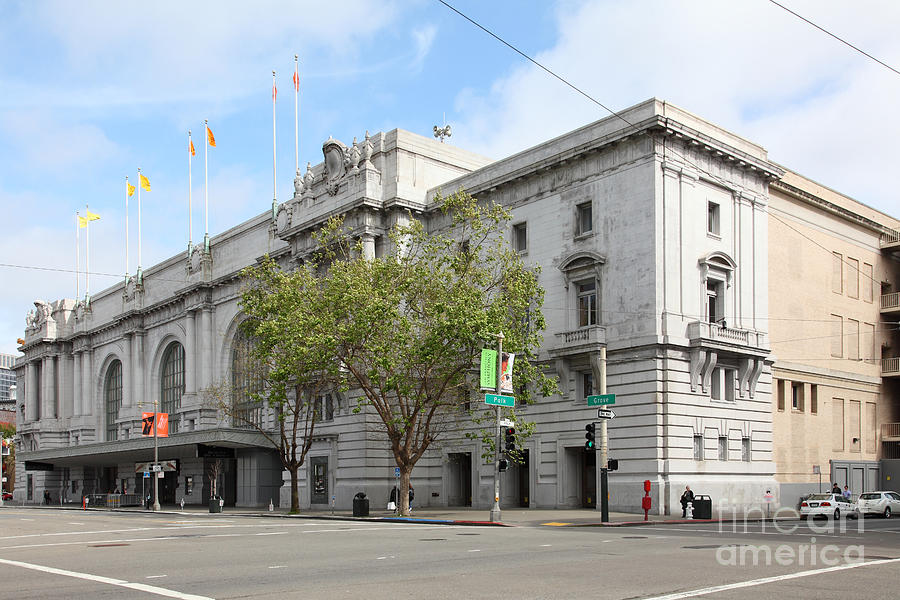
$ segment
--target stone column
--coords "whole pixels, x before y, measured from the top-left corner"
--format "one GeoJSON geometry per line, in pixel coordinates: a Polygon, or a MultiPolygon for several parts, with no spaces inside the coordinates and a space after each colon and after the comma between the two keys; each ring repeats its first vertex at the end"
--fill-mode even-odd
{"type": "Polygon", "coordinates": [[[373,235],[369,234],[364,234],[361,236],[362,248],[362,255],[365,260],[373,260],[375,257],[375,239],[373,235]]]}
{"type": "Polygon", "coordinates": [[[81,400],[83,392],[82,381],[82,353],[77,350],[74,354],[73,385],[73,416],[80,416],[82,413],[82,405],[81,400]]]}
{"type": "Polygon", "coordinates": [[[37,376],[37,369],[33,361],[26,363],[26,382],[24,399],[26,407],[26,421],[30,422],[37,420],[39,412],[38,408],[39,396],[39,384],[37,376]]]}
{"type": "Polygon", "coordinates": [[[200,385],[201,389],[206,388],[212,383],[212,373],[211,369],[212,357],[212,312],[210,308],[203,308],[201,315],[202,319],[201,324],[201,356],[202,374],[200,380],[200,385]]]}
{"type": "Polygon", "coordinates": [[[73,412],[71,399],[73,396],[73,390],[71,385],[72,377],[72,355],[66,352],[59,355],[59,403],[59,417],[64,418],[72,416],[73,412]]]}
{"type": "Polygon", "coordinates": [[[141,332],[134,332],[131,338],[131,343],[132,347],[131,354],[132,360],[134,367],[132,371],[132,388],[134,392],[132,400],[134,406],[140,406],[142,411],[152,412],[153,408],[145,388],[146,374],[147,369],[144,360],[144,334],[141,332]]]}
{"type": "Polygon", "coordinates": [[[93,414],[93,400],[92,377],[92,350],[85,350],[82,355],[82,382],[81,415],[89,415],[93,414]]]}
{"type": "Polygon", "coordinates": [[[57,418],[56,382],[57,376],[56,357],[52,356],[47,356],[43,358],[42,375],[42,419],[57,418]]]}
{"type": "Polygon", "coordinates": [[[185,395],[194,394],[196,391],[196,386],[197,358],[196,348],[195,311],[189,310],[186,317],[185,338],[185,395]]]}
{"type": "Polygon", "coordinates": [[[133,364],[131,348],[131,341],[132,335],[124,335],[124,346],[122,365],[122,395],[123,393],[122,404],[122,408],[133,406],[134,402],[134,397],[132,391],[132,382],[133,364]]]}

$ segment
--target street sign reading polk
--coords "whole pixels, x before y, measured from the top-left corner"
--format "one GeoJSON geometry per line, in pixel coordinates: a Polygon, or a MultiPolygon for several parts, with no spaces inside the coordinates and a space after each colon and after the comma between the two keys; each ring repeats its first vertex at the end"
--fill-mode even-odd
{"type": "Polygon", "coordinates": [[[485,394],[485,403],[489,405],[512,407],[515,405],[515,398],[511,396],[492,394],[485,394]]]}

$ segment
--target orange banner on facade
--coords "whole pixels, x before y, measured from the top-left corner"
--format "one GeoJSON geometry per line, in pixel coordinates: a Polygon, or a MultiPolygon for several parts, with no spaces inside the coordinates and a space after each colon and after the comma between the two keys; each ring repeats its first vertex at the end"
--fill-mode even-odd
{"type": "Polygon", "coordinates": [[[149,437],[154,436],[154,428],[156,425],[156,437],[168,437],[169,421],[167,413],[160,413],[142,412],[142,436],[149,437]]]}

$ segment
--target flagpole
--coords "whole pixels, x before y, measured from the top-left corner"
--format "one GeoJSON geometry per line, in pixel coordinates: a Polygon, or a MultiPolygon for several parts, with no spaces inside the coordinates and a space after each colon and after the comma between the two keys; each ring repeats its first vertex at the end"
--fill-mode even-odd
{"type": "Polygon", "coordinates": [[[129,225],[128,210],[129,206],[128,193],[128,175],[125,178],[126,187],[125,185],[125,206],[126,210],[125,219],[125,233],[126,241],[125,264],[125,282],[127,285],[129,272],[129,225]]]}
{"type": "Polygon", "coordinates": [[[80,271],[79,273],[80,265],[80,231],[79,214],[76,210],[76,256],[76,293],[75,297],[77,301],[80,296],[80,271]]]}
{"type": "Polygon", "coordinates": [[[273,197],[272,210],[273,220],[276,212],[277,202],[276,180],[277,182],[276,169],[276,137],[275,120],[276,116],[275,109],[277,90],[275,78],[275,70],[272,71],[273,79],[273,92],[272,96],[273,100],[273,197]]]}
{"type": "Polygon", "coordinates": [[[189,144],[188,151],[189,173],[189,232],[188,253],[188,257],[190,257],[192,249],[192,159],[191,157],[193,148],[191,134],[191,130],[189,130],[189,144]]]}
{"type": "Polygon", "coordinates": [[[204,119],[206,140],[205,147],[205,182],[204,186],[205,192],[205,224],[204,247],[204,251],[209,251],[208,222],[208,159],[209,137],[208,120],[204,119]]]}
{"type": "Polygon", "coordinates": [[[86,300],[89,301],[90,292],[89,291],[89,275],[90,271],[89,262],[90,257],[89,244],[89,234],[90,214],[89,207],[90,206],[86,205],[86,215],[87,213],[86,230],[86,300]]]}
{"type": "Polygon", "coordinates": [[[294,76],[295,98],[295,168],[296,172],[299,172],[299,74],[298,55],[295,54],[295,72],[294,76]]]}
{"type": "Polygon", "coordinates": [[[141,176],[141,169],[138,168],[139,181],[138,190],[138,264],[137,269],[138,283],[142,283],[142,232],[141,209],[141,189],[142,185],[141,176]]]}

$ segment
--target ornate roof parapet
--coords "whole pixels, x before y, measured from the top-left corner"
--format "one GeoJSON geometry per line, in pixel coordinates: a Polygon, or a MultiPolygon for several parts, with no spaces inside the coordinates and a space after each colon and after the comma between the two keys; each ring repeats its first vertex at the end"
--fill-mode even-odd
{"type": "Polygon", "coordinates": [[[31,310],[26,316],[25,340],[26,344],[40,340],[50,340],[69,335],[74,331],[78,317],[78,308],[86,302],[69,299],[65,299],[49,302],[40,299],[34,301],[35,309],[31,310]]]}
{"type": "Polygon", "coordinates": [[[122,295],[123,299],[123,311],[139,309],[143,307],[144,293],[143,277],[136,276],[127,276],[122,295]]]}
{"type": "Polygon", "coordinates": [[[200,281],[210,281],[212,276],[212,258],[211,249],[206,243],[195,245],[188,253],[186,267],[186,274],[189,280],[193,283],[200,281]]]}

